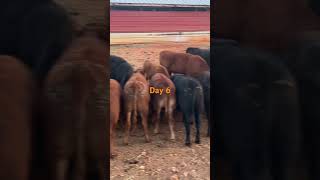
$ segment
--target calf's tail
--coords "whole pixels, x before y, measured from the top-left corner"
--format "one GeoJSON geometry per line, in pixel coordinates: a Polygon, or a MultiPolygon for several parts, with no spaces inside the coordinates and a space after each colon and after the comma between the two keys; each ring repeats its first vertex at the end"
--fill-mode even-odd
{"type": "Polygon", "coordinates": [[[192,102],[194,106],[193,111],[193,113],[199,113],[199,115],[202,111],[204,105],[204,101],[203,90],[201,86],[197,86],[195,89],[194,95],[193,98],[193,102],[192,102]]]}
{"type": "Polygon", "coordinates": [[[137,125],[137,102],[138,104],[137,100],[139,93],[139,91],[135,90],[133,94],[133,105],[132,109],[133,107],[133,112],[132,116],[134,121],[133,121],[135,129],[137,125]]]}
{"type": "Polygon", "coordinates": [[[169,117],[170,110],[171,112],[170,105],[170,94],[164,94],[166,97],[166,103],[165,112],[165,116],[166,120],[170,121],[169,120],[170,116],[169,117]]]}

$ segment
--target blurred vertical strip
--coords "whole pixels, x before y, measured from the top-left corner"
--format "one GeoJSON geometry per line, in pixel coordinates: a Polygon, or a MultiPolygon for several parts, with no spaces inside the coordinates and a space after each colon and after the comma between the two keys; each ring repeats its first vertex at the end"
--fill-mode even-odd
{"type": "Polygon", "coordinates": [[[320,16],[320,1],[318,0],[309,0],[309,5],[314,12],[315,13],[319,16],[320,16]]]}
{"type": "MultiPolygon", "coordinates": [[[[106,44],[107,49],[106,50],[106,59],[108,69],[109,67],[109,60],[110,28],[110,0],[54,0],[59,3],[65,7],[73,19],[75,23],[76,34],[81,34],[89,32],[93,32],[97,34],[101,39],[103,39],[106,44]]],[[[108,97],[107,106],[107,111],[106,117],[109,118],[109,87],[110,71],[111,70],[107,69],[107,74],[106,81],[107,91],[106,93],[108,97]]],[[[109,165],[109,159],[106,159],[105,175],[105,179],[109,179],[110,170],[109,165]]],[[[106,119],[106,136],[110,137],[109,136],[109,121],[110,120],[106,119]]],[[[107,147],[107,153],[109,158],[109,149],[107,147]]],[[[109,137],[107,143],[109,147],[109,139],[109,137]]]]}

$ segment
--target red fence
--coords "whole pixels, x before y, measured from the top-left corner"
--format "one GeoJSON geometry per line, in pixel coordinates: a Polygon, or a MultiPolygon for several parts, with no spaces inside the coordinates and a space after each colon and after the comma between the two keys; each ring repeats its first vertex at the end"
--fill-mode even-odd
{"type": "Polygon", "coordinates": [[[210,31],[210,11],[189,11],[185,12],[171,11],[134,11],[114,10],[110,10],[110,33],[132,33],[163,32],[182,32],[205,31],[210,31]]]}

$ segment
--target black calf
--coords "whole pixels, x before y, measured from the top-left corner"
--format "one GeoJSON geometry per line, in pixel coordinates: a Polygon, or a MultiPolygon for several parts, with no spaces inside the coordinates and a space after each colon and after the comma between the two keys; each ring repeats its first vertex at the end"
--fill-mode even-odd
{"type": "Polygon", "coordinates": [[[66,48],[71,42],[73,29],[71,20],[66,11],[60,6],[51,0],[45,0],[41,1],[37,0],[31,0],[27,1],[19,0],[3,0],[0,4],[0,21],[2,25],[0,29],[0,53],[17,57],[31,69],[38,80],[41,81],[45,78],[48,72],[62,54],[66,48]]]}
{"type": "MultiPolygon", "coordinates": [[[[299,107],[297,95],[297,88],[293,77],[286,67],[282,64],[278,58],[266,53],[251,49],[236,49],[231,53],[220,53],[219,58],[215,58],[214,63],[214,76],[213,107],[215,154],[217,158],[224,158],[230,163],[232,171],[232,179],[237,180],[251,180],[264,179],[268,177],[268,171],[274,180],[289,180],[294,179],[295,165],[299,150],[300,136],[300,118],[299,107]]],[[[214,52],[219,50],[213,49],[214,52]]]]}
{"type": "Polygon", "coordinates": [[[186,49],[186,53],[192,54],[194,55],[198,55],[202,57],[207,63],[210,67],[210,49],[204,49],[192,47],[190,47],[186,49]]]}
{"type": "Polygon", "coordinates": [[[295,76],[298,83],[299,92],[299,96],[301,104],[303,122],[302,120],[302,126],[304,138],[303,149],[303,156],[307,163],[307,167],[309,170],[310,177],[306,179],[316,180],[320,179],[320,143],[319,139],[320,135],[320,105],[319,103],[320,99],[319,95],[320,87],[320,65],[319,61],[320,55],[320,40],[310,41],[302,40],[294,45],[289,51],[287,58],[287,63],[290,69],[295,76]]]}
{"type": "Polygon", "coordinates": [[[199,82],[195,79],[194,78],[182,75],[175,75],[171,78],[175,85],[176,89],[177,106],[178,106],[183,115],[184,124],[186,131],[186,138],[185,143],[188,147],[189,146],[191,145],[190,138],[190,120],[193,115],[195,119],[196,130],[196,134],[195,143],[200,143],[200,131],[201,121],[200,116],[202,108],[203,100],[203,91],[201,86],[199,82]]]}
{"type": "Polygon", "coordinates": [[[195,77],[200,83],[203,89],[204,97],[204,103],[206,115],[208,121],[208,125],[207,136],[210,136],[211,132],[211,127],[210,110],[210,71],[207,71],[200,74],[195,77]]]}
{"type": "Polygon", "coordinates": [[[122,88],[123,88],[128,79],[130,78],[133,73],[133,69],[131,65],[125,60],[123,58],[116,56],[112,55],[110,56],[111,66],[111,73],[110,78],[113,79],[117,80],[120,84],[122,88]]]}

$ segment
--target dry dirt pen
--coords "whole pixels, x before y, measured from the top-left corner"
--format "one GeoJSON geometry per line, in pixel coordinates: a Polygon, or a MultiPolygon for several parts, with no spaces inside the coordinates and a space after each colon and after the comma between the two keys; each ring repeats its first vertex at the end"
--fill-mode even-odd
{"type": "MultiPolygon", "coordinates": [[[[120,128],[116,131],[116,136],[115,143],[118,156],[110,161],[110,178],[114,180],[130,179],[139,180],[164,180],[168,179],[181,180],[210,180],[210,138],[206,137],[207,127],[207,120],[205,116],[202,116],[201,144],[194,144],[195,129],[193,126],[191,136],[193,143],[191,147],[185,147],[184,142],[185,135],[183,123],[181,119],[175,119],[175,123],[176,141],[169,141],[169,132],[168,123],[162,120],[160,127],[160,133],[156,135],[153,134],[153,127],[149,125],[149,132],[151,136],[152,143],[145,143],[143,131],[140,124],[138,129],[135,134],[129,137],[129,146],[123,145],[123,135],[124,129],[120,128]]],[[[141,36],[138,42],[131,44],[126,37],[122,42],[118,35],[116,44],[112,44],[110,48],[110,54],[119,56],[125,59],[135,68],[141,67],[146,59],[159,64],[159,52],[163,50],[169,50],[177,52],[185,52],[187,47],[198,47],[209,48],[209,37],[192,38],[186,41],[180,42],[170,41],[161,41],[157,42],[150,40],[146,43],[141,42],[141,36]]],[[[111,38],[111,42],[114,42],[111,38]]]]}

